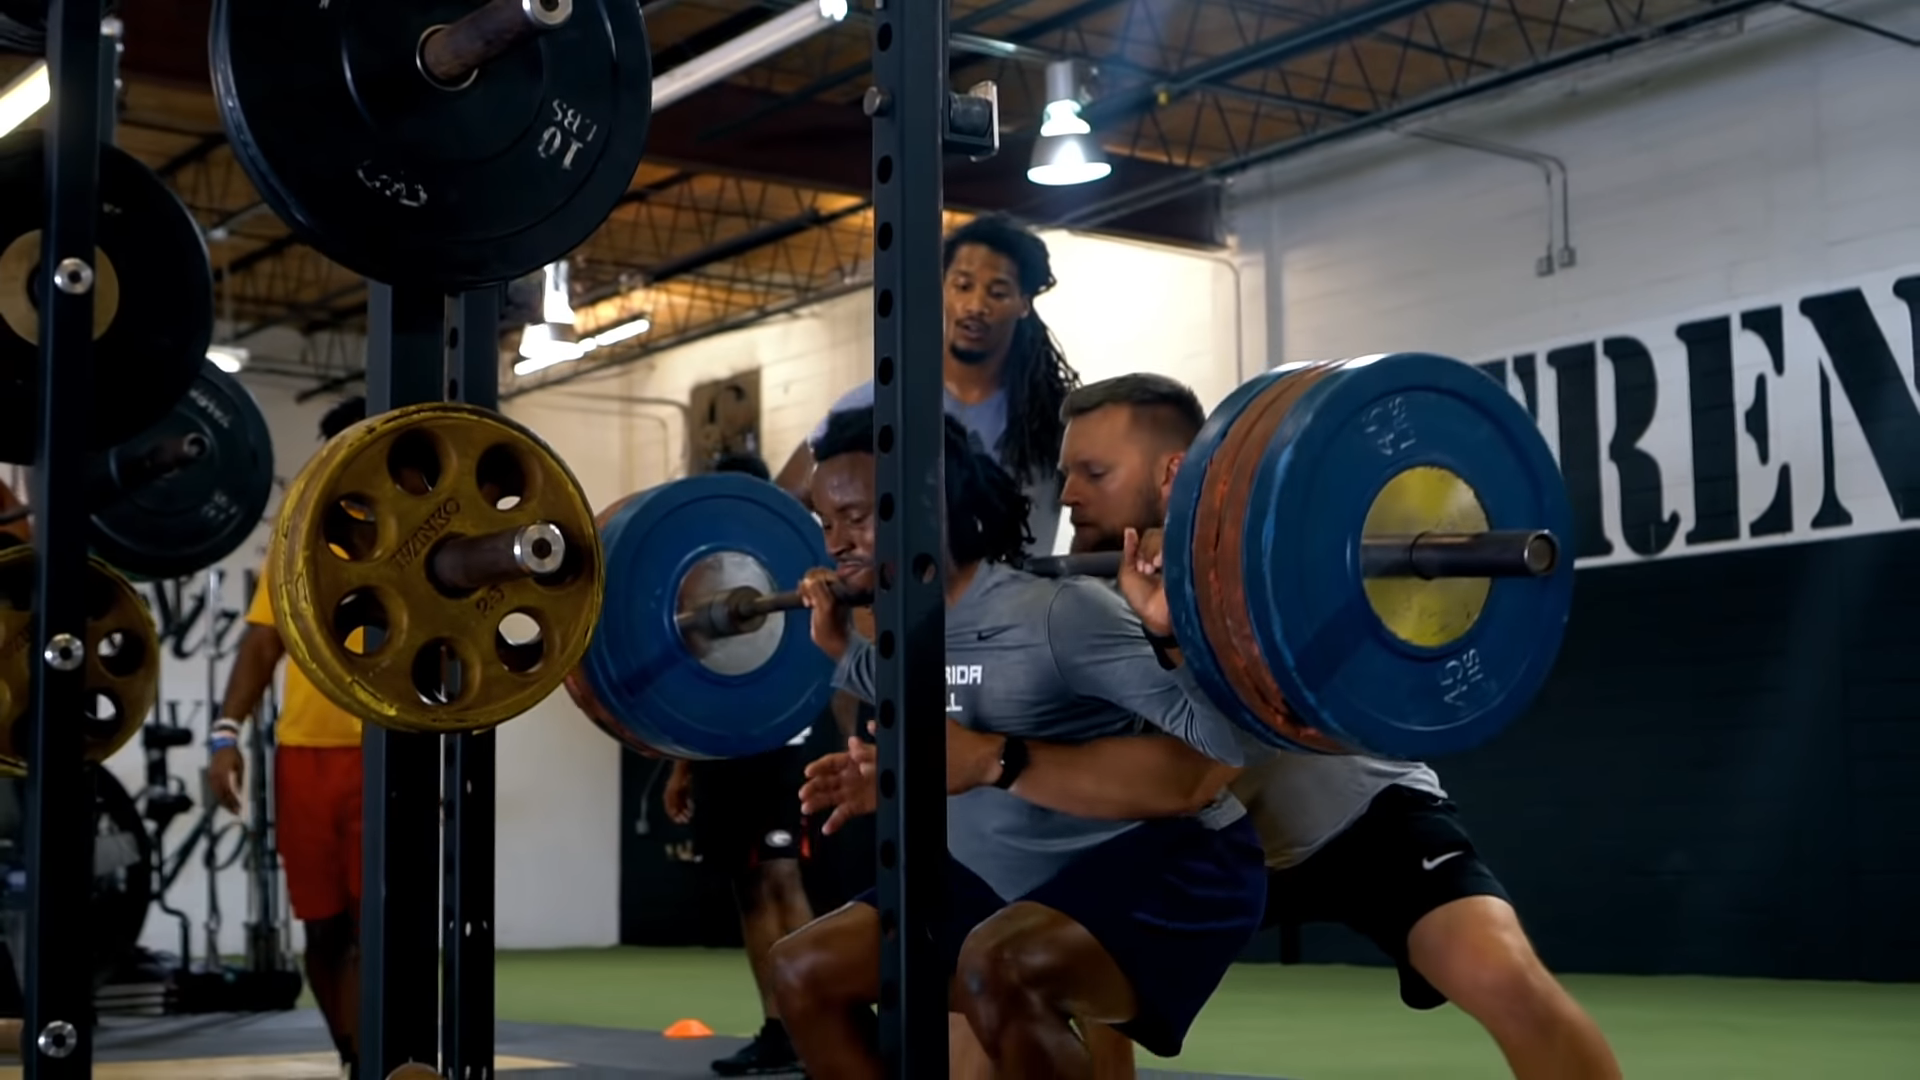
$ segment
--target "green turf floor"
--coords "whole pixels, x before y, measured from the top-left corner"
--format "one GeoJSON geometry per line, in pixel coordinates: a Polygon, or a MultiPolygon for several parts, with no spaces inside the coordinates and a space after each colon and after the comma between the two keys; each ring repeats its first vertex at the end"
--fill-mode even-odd
{"type": "MultiPolygon", "coordinates": [[[[1569,976],[1564,980],[1606,1031],[1632,1080],[1912,1080],[1920,1075],[1920,985],[1879,985],[1718,979],[1569,976]]],[[[1507,1074],[1498,1052],[1476,1025],[1454,1008],[1418,1014],[1399,1005],[1395,975],[1387,968],[1245,965],[1235,968],[1197,1024],[1175,1069],[1311,1080],[1498,1078],[1507,1074]]],[[[606,950],[502,953],[498,962],[498,1009],[502,1020],[659,1030],[678,1019],[696,1017],[720,1033],[747,1034],[760,1023],[757,1001],[742,953],[716,950],[616,949],[606,950]]]]}

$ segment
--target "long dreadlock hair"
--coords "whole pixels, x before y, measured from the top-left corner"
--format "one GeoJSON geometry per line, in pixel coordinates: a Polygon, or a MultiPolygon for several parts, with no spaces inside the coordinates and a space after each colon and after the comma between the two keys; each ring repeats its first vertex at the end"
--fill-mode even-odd
{"type": "MultiPolygon", "coordinates": [[[[944,481],[948,554],[958,566],[986,561],[1021,566],[1031,537],[1027,525],[1031,505],[1020,484],[973,438],[959,421],[947,415],[944,432],[944,481]]],[[[823,464],[848,453],[874,454],[874,410],[868,406],[833,412],[821,437],[813,444],[816,461],[823,464]]]]}
{"type": "MultiPolygon", "coordinates": [[[[1017,478],[1029,478],[1038,473],[1051,475],[1057,464],[1065,426],[1060,413],[1066,395],[1081,383],[1078,373],[1068,364],[1058,341],[1037,312],[1030,312],[1016,327],[1002,379],[1008,407],[1006,428],[995,450],[999,461],[1017,478]]],[[[949,234],[944,243],[943,272],[950,268],[961,246],[978,244],[1008,259],[1014,265],[1023,297],[1030,302],[1056,285],[1045,241],[1007,217],[999,214],[979,217],[949,234]]]]}

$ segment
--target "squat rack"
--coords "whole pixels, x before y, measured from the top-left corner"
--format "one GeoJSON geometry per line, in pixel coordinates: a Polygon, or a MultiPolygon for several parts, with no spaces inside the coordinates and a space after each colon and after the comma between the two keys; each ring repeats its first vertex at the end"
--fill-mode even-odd
{"type": "Polygon", "coordinates": [[[23,1059],[28,1080],[66,1080],[91,1076],[93,1011],[88,913],[93,870],[92,788],[83,757],[82,727],[88,704],[85,691],[87,530],[85,459],[94,397],[92,325],[94,270],[101,144],[112,137],[118,38],[103,31],[99,0],[50,0],[46,54],[52,91],[46,119],[46,218],[38,283],[41,309],[39,429],[32,477],[33,539],[37,563],[31,643],[31,698],[27,725],[27,928],[23,1059]]]}
{"type": "Polygon", "coordinates": [[[947,1062],[947,981],[937,948],[946,854],[944,729],[932,720],[945,714],[945,663],[942,257],[943,161],[950,131],[947,0],[875,0],[872,85],[865,104],[873,123],[874,284],[874,384],[880,585],[875,598],[878,738],[877,887],[883,942],[879,1011],[882,1062],[894,1080],[944,1075],[947,1062]]]}

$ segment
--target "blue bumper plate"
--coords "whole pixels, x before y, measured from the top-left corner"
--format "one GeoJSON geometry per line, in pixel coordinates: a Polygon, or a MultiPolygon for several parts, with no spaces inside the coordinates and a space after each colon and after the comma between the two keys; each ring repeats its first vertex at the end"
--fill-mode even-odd
{"type": "Polygon", "coordinates": [[[808,570],[831,564],[819,524],[799,501],[765,481],[729,473],[681,479],[637,496],[610,516],[602,532],[606,564],[606,597],[599,626],[583,665],[587,683],[604,707],[636,741],[669,756],[693,759],[735,759],[769,752],[791,741],[821,716],[831,700],[832,662],[810,642],[807,612],[775,613],[755,632],[712,641],[683,637],[675,619],[696,597],[747,585],[767,593],[793,587],[808,570]]]}
{"type": "Polygon", "coordinates": [[[1566,543],[1573,536],[1571,511],[1558,466],[1534,422],[1505,390],[1468,364],[1429,354],[1397,354],[1344,362],[1306,388],[1286,409],[1258,457],[1243,538],[1244,599],[1263,659],[1286,700],[1306,723],[1361,751],[1387,757],[1425,758],[1473,749],[1505,729],[1532,704],[1558,655],[1571,605],[1574,561],[1567,556],[1545,577],[1426,581],[1412,578],[1366,580],[1360,571],[1359,542],[1366,535],[1546,528],[1566,543]]]}

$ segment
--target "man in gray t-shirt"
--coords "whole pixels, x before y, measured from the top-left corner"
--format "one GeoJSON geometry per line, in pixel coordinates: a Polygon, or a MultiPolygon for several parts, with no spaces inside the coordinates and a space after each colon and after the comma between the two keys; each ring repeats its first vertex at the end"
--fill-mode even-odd
{"type": "MultiPolygon", "coordinates": [[[[942,363],[946,414],[959,420],[989,454],[1020,482],[1030,501],[1031,554],[1050,554],[1055,546],[1060,518],[1059,485],[1055,470],[1061,435],[1060,402],[1079,380],[1046,323],[1034,309],[1034,301],[1054,285],[1048,248],[1041,238],[1002,216],[989,215],[975,219],[946,236],[943,248],[944,353],[942,363]]],[[[804,500],[812,458],[811,445],[826,431],[825,417],[779,472],[776,483],[804,500]]],[[[870,380],[852,388],[831,406],[828,415],[874,405],[874,387],[870,380]]],[[[917,357],[914,362],[932,362],[933,357],[917,357]]]]}
{"type": "MultiPolygon", "coordinates": [[[[1423,1010],[1451,1000],[1487,1027],[1519,1078],[1614,1078],[1621,1072],[1600,1030],[1536,957],[1503,887],[1479,855],[1433,770],[1422,764],[1355,755],[1276,752],[1247,737],[1245,769],[1202,757],[1173,739],[1107,739],[1069,744],[1029,743],[1027,767],[1011,792],[1044,807],[1098,818],[1190,813],[1225,787],[1242,798],[1263,839],[1270,868],[1268,924],[1340,921],[1372,939],[1400,967],[1402,999],[1423,1010]]],[[[1190,389],[1158,375],[1131,375],[1090,385],[1068,396],[1061,466],[1077,551],[1112,550],[1163,521],[1173,477],[1205,417],[1190,389]]],[[[950,733],[949,779],[993,773],[998,747],[990,736],[950,733]]],[[[1149,631],[1170,635],[1164,595],[1153,595],[1136,570],[1122,580],[1149,631]]]]}
{"type": "MultiPolygon", "coordinates": [[[[1178,666],[1161,664],[1125,599],[1094,582],[1038,578],[1015,569],[1025,531],[1026,500],[1011,477],[986,455],[970,450],[965,430],[948,418],[945,470],[949,559],[946,631],[947,724],[994,733],[1007,747],[1001,783],[949,788],[946,899],[938,945],[955,979],[954,999],[996,1062],[1021,1053],[1065,1076],[1084,1071],[1089,1059],[1068,1025],[1071,1018],[1111,1025],[1160,1056],[1176,1056],[1191,1023],[1254,931],[1265,905],[1265,873],[1257,838],[1237,798],[1222,790],[1195,814],[1146,820],[1098,820],[1044,808],[1004,790],[1018,775],[1018,747],[1026,736],[1069,742],[1159,732],[1207,758],[1240,762],[1238,735],[1178,666]]],[[[818,1075],[863,1075],[878,1068],[872,1047],[848,1018],[875,999],[880,940],[878,915],[870,893],[782,941],[773,954],[781,1008],[808,1070],[818,1075]]],[[[838,661],[835,684],[871,701],[874,693],[875,648],[854,635],[831,584],[871,587],[874,462],[872,410],[850,410],[836,415],[817,445],[813,495],[840,573],[817,571],[802,583],[817,644],[838,661]]],[[[904,717],[906,724],[939,722],[930,717],[904,717]]]]}

